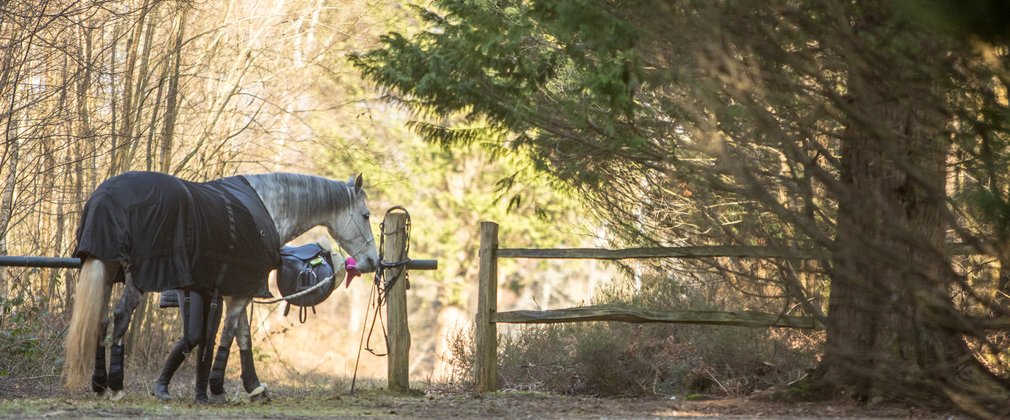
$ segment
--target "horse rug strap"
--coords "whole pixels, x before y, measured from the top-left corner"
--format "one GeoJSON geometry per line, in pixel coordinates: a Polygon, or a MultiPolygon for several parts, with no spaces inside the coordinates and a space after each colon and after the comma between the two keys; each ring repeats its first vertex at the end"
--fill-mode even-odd
{"type": "MultiPolygon", "coordinates": [[[[287,246],[280,248],[281,265],[277,273],[277,285],[281,294],[286,297],[307,290],[335,274],[330,253],[317,244],[313,243],[295,247],[287,246]]],[[[289,304],[304,307],[314,307],[329,297],[335,287],[336,281],[330,281],[328,285],[319,288],[304,295],[286,300],[289,304]]]]}

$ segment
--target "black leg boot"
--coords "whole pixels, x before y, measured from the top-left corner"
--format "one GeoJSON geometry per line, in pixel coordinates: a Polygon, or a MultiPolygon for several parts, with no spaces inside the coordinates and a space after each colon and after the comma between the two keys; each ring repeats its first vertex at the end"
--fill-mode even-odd
{"type": "Polygon", "coordinates": [[[111,348],[109,374],[109,387],[112,392],[109,398],[113,401],[118,401],[126,395],[123,391],[124,385],[124,360],[125,350],[123,344],[114,344],[111,348]]]}
{"type": "Polygon", "coordinates": [[[209,399],[207,394],[210,371],[212,361],[210,355],[211,351],[205,349],[206,344],[201,344],[199,348],[197,363],[197,375],[195,387],[195,397],[197,403],[209,403],[209,399]]]}
{"type": "Polygon", "coordinates": [[[225,371],[229,355],[229,348],[222,345],[218,347],[211,371],[209,382],[211,402],[218,403],[226,402],[224,384],[225,371]]]}
{"type": "Polygon", "coordinates": [[[104,394],[104,392],[108,387],[108,379],[106,371],[105,345],[99,345],[96,350],[95,363],[95,368],[92,379],[92,387],[93,391],[100,395],[104,394]]]}
{"type": "Polygon", "coordinates": [[[168,387],[171,380],[177,370],[185,359],[186,355],[185,351],[186,347],[185,339],[183,339],[174,346],[172,351],[166,361],[161,373],[154,383],[153,388],[153,395],[158,399],[162,401],[168,401],[172,399],[169,393],[168,387]]]}
{"type": "Polygon", "coordinates": [[[211,373],[211,367],[213,360],[216,341],[216,336],[222,314],[222,301],[215,289],[213,296],[210,300],[204,313],[205,321],[205,330],[200,345],[199,357],[197,366],[196,399],[197,403],[209,403],[210,401],[207,394],[209,378],[211,373]]]}
{"type": "Polygon", "coordinates": [[[109,376],[109,388],[114,391],[122,391],[124,387],[124,360],[125,350],[123,344],[114,344],[111,348],[109,376]]]}
{"type": "Polygon", "coordinates": [[[251,350],[240,350],[241,367],[242,369],[241,377],[245,391],[249,394],[251,401],[269,401],[270,399],[266,392],[266,387],[260,383],[255,368],[252,352],[251,350]]]}

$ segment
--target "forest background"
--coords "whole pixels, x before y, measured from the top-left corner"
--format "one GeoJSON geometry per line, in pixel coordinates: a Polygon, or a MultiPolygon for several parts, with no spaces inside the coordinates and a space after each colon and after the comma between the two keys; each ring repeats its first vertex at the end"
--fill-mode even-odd
{"type": "MultiPolygon", "coordinates": [[[[648,309],[744,309],[819,318],[827,332],[763,331],[720,328],[599,326],[525,329],[503,343],[503,379],[513,388],[616,394],[718,393],[738,396],[788,382],[802,394],[945,402],[982,417],[1006,400],[1007,344],[1005,319],[1010,288],[1010,218],[1006,31],[999,22],[1010,13],[999,1],[906,0],[889,2],[779,1],[439,1],[417,7],[382,1],[89,1],[0,2],[0,124],[4,138],[0,175],[0,254],[67,255],[80,206],[101,179],[130,170],[157,170],[196,180],[271,169],[310,172],[340,179],[364,171],[374,213],[401,203],[413,214],[412,256],[440,260],[439,271],[412,274],[413,371],[439,382],[467,382],[469,321],[474,308],[478,221],[496,220],[507,247],[737,245],[812,251],[813,258],[729,258],[632,262],[606,267],[593,263],[508,262],[500,272],[504,308],[545,308],[595,302],[631,302],[648,309]]],[[[0,387],[17,387],[21,379],[58,377],[59,341],[73,294],[74,273],[66,270],[4,269],[0,275],[3,343],[0,387]]],[[[278,381],[349,373],[366,312],[366,286],[332,297],[313,326],[297,325],[267,308],[256,309],[257,353],[278,381]]],[[[151,296],[140,310],[127,345],[135,364],[157,364],[177,332],[173,311],[157,311],[151,296]]],[[[367,375],[381,372],[379,361],[366,367],[367,375]]]]}

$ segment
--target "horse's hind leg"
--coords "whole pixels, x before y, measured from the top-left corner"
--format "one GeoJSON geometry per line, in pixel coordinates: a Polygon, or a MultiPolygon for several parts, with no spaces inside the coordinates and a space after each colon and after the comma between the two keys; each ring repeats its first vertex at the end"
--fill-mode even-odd
{"type": "MultiPolygon", "coordinates": [[[[91,382],[92,389],[98,396],[103,397],[106,389],[108,388],[108,377],[106,367],[105,340],[110,320],[107,313],[103,313],[102,318],[99,325],[94,365],[94,369],[91,382]]],[[[104,301],[109,301],[112,287],[107,287],[104,292],[104,301]]]]}
{"type": "Polygon", "coordinates": [[[224,388],[224,378],[231,345],[236,333],[238,327],[238,323],[248,304],[251,299],[243,298],[226,297],[224,302],[227,302],[227,313],[221,334],[221,341],[217,349],[210,375],[209,383],[210,393],[210,401],[216,403],[222,403],[227,401],[224,388]]]}
{"type": "Polygon", "coordinates": [[[121,399],[124,395],[123,391],[124,385],[124,362],[125,350],[123,344],[123,339],[131,322],[132,314],[143,298],[143,292],[136,288],[132,280],[132,276],[127,271],[126,276],[126,282],[123,294],[114,311],[113,326],[113,342],[111,349],[109,375],[109,387],[113,392],[110,398],[115,401],[121,399]]]}
{"type": "Polygon", "coordinates": [[[251,346],[251,338],[249,322],[246,312],[244,309],[238,322],[238,329],[237,339],[239,346],[242,372],[241,377],[244,388],[249,395],[251,400],[255,400],[262,399],[268,401],[270,399],[266,391],[266,386],[260,382],[256,373],[251,346]]]}

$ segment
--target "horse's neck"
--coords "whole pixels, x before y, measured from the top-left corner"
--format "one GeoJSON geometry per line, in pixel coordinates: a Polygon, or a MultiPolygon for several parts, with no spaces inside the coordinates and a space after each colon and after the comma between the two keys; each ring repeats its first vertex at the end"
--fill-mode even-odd
{"type": "Polygon", "coordinates": [[[272,218],[279,235],[281,245],[311,228],[334,220],[349,204],[349,191],[345,183],[314,176],[284,173],[273,173],[258,175],[248,175],[244,176],[259,196],[272,218]]]}

